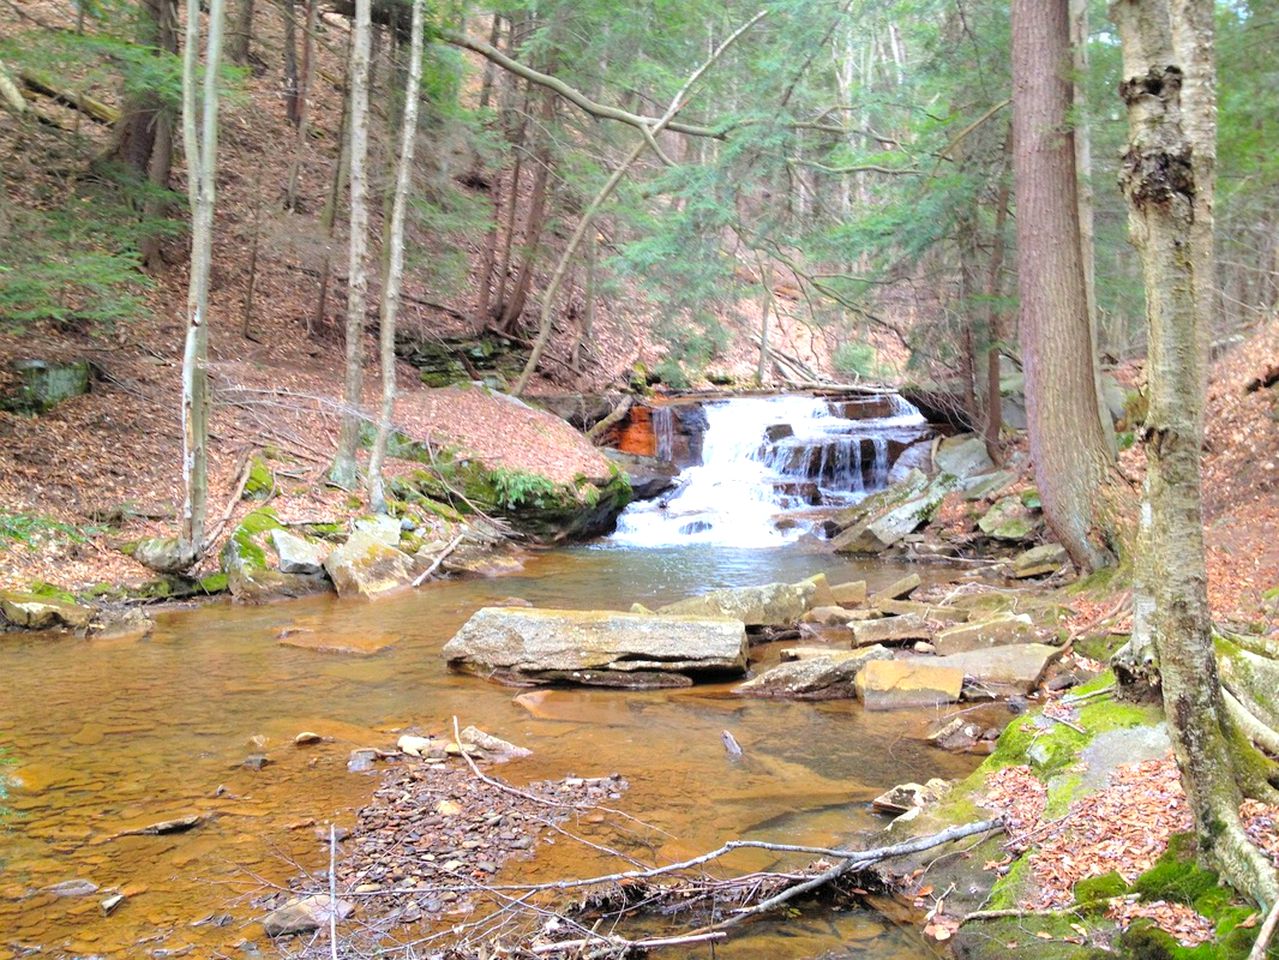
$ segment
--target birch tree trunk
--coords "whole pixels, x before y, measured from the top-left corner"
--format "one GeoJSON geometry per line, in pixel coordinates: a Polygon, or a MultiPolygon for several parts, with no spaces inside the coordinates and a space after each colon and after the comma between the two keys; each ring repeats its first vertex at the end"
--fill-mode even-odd
{"type": "Polygon", "coordinates": [[[192,236],[181,391],[184,498],[178,549],[184,560],[195,561],[203,554],[207,508],[208,391],[206,370],[209,278],[211,266],[213,217],[215,204],[219,98],[218,85],[225,15],[225,0],[210,0],[203,79],[199,78],[200,9],[197,3],[188,3],[183,68],[182,126],[188,175],[188,195],[192,216],[192,236]]]}
{"type": "MultiPolygon", "coordinates": [[[[1149,461],[1143,499],[1142,582],[1151,589],[1150,634],[1155,650],[1164,705],[1203,855],[1233,885],[1267,907],[1279,900],[1279,879],[1269,859],[1250,843],[1240,822],[1239,807],[1244,791],[1274,799],[1264,774],[1274,769],[1249,747],[1250,739],[1274,747],[1274,730],[1242,707],[1241,700],[1254,700],[1241,688],[1239,697],[1223,692],[1207,598],[1200,474],[1208,345],[1214,310],[1213,206],[1216,126],[1212,0],[1114,0],[1110,9],[1123,43],[1124,69],[1120,92],[1128,108],[1130,139],[1121,167],[1121,181],[1129,206],[1131,237],[1142,259],[1147,304],[1149,413],[1140,435],[1149,461]]],[[[1266,695],[1273,715],[1273,684],[1266,695]]]]}
{"type": "Polygon", "coordinates": [[[404,255],[404,227],[408,198],[412,177],[422,73],[424,0],[413,0],[409,64],[406,82],[400,147],[391,216],[388,257],[381,309],[379,336],[382,389],[382,401],[377,432],[370,460],[368,476],[368,491],[370,506],[375,513],[385,513],[387,509],[382,470],[394,409],[396,390],[395,329],[401,297],[404,255]]]}
{"type": "Polygon", "coordinates": [[[1112,460],[1101,428],[1081,253],[1074,147],[1068,124],[1071,97],[1068,0],[1012,0],[1013,128],[1020,322],[1031,455],[1045,516],[1054,534],[1079,568],[1087,572],[1111,563],[1119,552],[1121,491],[1111,475],[1112,460]]]}
{"type": "Polygon", "coordinates": [[[350,76],[349,165],[350,199],[348,294],[345,333],[345,381],[342,418],[338,449],[329,476],[330,482],[345,489],[355,488],[357,480],[356,454],[359,441],[363,384],[363,332],[367,299],[368,243],[368,190],[366,171],[368,151],[369,93],[372,0],[356,0],[356,12],[352,45],[350,76]]]}

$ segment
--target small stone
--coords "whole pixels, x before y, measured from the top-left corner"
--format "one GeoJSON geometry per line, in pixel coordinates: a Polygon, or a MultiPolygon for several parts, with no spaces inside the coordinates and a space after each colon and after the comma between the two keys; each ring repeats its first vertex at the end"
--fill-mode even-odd
{"type": "Polygon", "coordinates": [[[309,731],[303,731],[296,735],[293,741],[295,745],[300,746],[313,744],[321,742],[324,738],[320,734],[309,731]]]}
{"type": "Polygon", "coordinates": [[[245,768],[256,771],[260,771],[271,763],[270,759],[263,754],[253,754],[246,758],[241,765],[245,768]]]}
{"type": "Polygon", "coordinates": [[[117,893],[109,896],[101,901],[100,907],[104,915],[110,916],[120,904],[124,902],[125,898],[123,894],[117,893]]]}
{"type": "Polygon", "coordinates": [[[462,805],[453,800],[441,800],[434,806],[435,812],[443,816],[455,816],[462,813],[463,809],[462,805]]]}
{"type": "Polygon", "coordinates": [[[87,896],[97,891],[99,887],[91,881],[80,879],[75,879],[60,882],[44,888],[44,891],[59,897],[78,897],[87,896]]]}
{"type": "Polygon", "coordinates": [[[351,903],[338,899],[335,906],[327,895],[313,895],[295,899],[272,911],[262,921],[266,934],[272,938],[308,932],[327,925],[332,914],[339,920],[345,920],[355,909],[351,903]]]}

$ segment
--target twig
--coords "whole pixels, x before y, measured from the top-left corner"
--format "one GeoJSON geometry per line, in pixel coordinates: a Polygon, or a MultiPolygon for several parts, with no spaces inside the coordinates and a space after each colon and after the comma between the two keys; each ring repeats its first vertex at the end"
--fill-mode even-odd
{"type": "Polygon", "coordinates": [[[330,854],[329,875],[329,925],[331,956],[332,960],[338,960],[338,954],[336,930],[336,920],[338,910],[336,888],[336,834],[335,825],[331,823],[330,827],[329,850],[330,854]]]}
{"type": "Polygon", "coordinates": [[[1087,734],[1086,730],[1073,722],[1056,716],[1046,712],[1042,714],[1050,720],[1063,725],[1083,735],[1087,734]]]}
{"type": "Polygon", "coordinates": [[[1264,960],[1270,942],[1274,935],[1276,928],[1279,923],[1279,900],[1270,907],[1256,940],[1249,954],[1248,960],[1264,960]]]}
{"type": "Polygon", "coordinates": [[[1082,694],[1072,695],[1061,698],[1061,703],[1073,705],[1087,700],[1103,696],[1112,692],[1115,688],[1113,684],[1082,694]]]}
{"type": "Polygon", "coordinates": [[[437,570],[441,564],[456,548],[464,538],[465,533],[457,535],[437,556],[432,563],[425,571],[412,581],[411,586],[416,589],[437,570]]]}
{"type": "Polygon", "coordinates": [[[205,539],[205,548],[216,542],[218,538],[230,519],[245,490],[252,471],[253,457],[251,451],[246,457],[234,490],[219,521],[205,539]]]}
{"type": "Polygon", "coordinates": [[[1101,906],[1105,906],[1122,897],[1114,897],[1094,900],[1053,909],[1037,908],[1024,908],[986,909],[974,911],[958,919],[961,925],[971,921],[980,920],[1043,916],[1058,916],[1062,914],[1075,914],[1087,911],[1101,906]]]}
{"type": "Polygon", "coordinates": [[[670,946],[676,946],[725,939],[727,934],[721,931],[708,931],[708,932],[669,937],[638,940],[630,940],[616,936],[584,938],[537,945],[531,948],[531,953],[539,956],[556,953],[579,950],[596,944],[603,945],[622,951],[637,950],[647,950],[670,946]]]}

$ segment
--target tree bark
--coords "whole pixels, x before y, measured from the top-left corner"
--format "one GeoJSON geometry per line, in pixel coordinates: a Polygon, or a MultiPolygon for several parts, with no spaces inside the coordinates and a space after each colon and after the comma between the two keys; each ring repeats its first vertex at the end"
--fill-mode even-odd
{"type": "Polygon", "coordinates": [[[255,0],[239,0],[235,13],[234,26],[228,37],[227,58],[238,65],[247,65],[250,59],[252,36],[252,24],[254,13],[255,0]]]}
{"type": "Polygon", "coordinates": [[[318,0],[307,0],[307,16],[303,33],[302,54],[297,95],[298,111],[293,155],[290,166],[286,190],[285,209],[293,211],[297,210],[297,196],[303,158],[308,138],[308,104],[314,69],[314,44],[319,4],[318,0]]]}
{"type": "Polygon", "coordinates": [[[212,235],[215,201],[219,95],[217,82],[223,42],[224,0],[210,0],[203,81],[198,76],[200,13],[197,3],[188,6],[183,67],[183,133],[188,176],[188,194],[192,217],[192,235],[181,393],[184,497],[179,545],[180,553],[194,563],[204,552],[207,500],[208,388],[207,383],[208,297],[212,250],[212,235]]]}
{"type": "Polygon", "coordinates": [[[1130,140],[1121,165],[1121,181],[1129,206],[1131,236],[1142,260],[1146,291],[1148,416],[1140,434],[1148,462],[1143,508],[1143,582],[1151,589],[1150,632],[1157,658],[1164,705],[1203,855],[1233,885],[1267,907],[1279,900],[1279,879],[1269,859],[1247,840],[1238,814],[1242,796],[1238,744],[1249,736],[1231,717],[1223,696],[1207,599],[1200,468],[1208,344],[1214,311],[1213,204],[1216,138],[1212,0],[1115,0],[1110,8],[1122,40],[1125,76],[1119,89],[1128,109],[1130,140]]]}
{"type": "Polygon", "coordinates": [[[1011,159],[1011,129],[1005,138],[999,188],[997,192],[991,254],[988,266],[986,289],[987,302],[986,325],[988,340],[986,358],[986,418],[984,428],[984,439],[991,459],[998,463],[1003,461],[1003,451],[1000,441],[1002,421],[1001,355],[1008,337],[1004,320],[1004,311],[998,306],[1003,287],[1002,277],[1005,255],[1005,233],[1010,194],[1009,167],[1011,159]]]}
{"type": "Polygon", "coordinates": [[[1079,569],[1089,571],[1112,563],[1120,549],[1119,487],[1111,473],[1111,457],[1101,430],[1081,252],[1074,150],[1068,124],[1071,97],[1068,0],[1012,0],[1012,24],[1014,180],[1017,199],[1017,229],[1020,324],[1031,453],[1046,520],[1079,569]]]}
{"type": "Polygon", "coordinates": [[[524,230],[523,259],[511,296],[502,305],[500,328],[506,332],[512,332],[526,306],[540,249],[542,235],[546,225],[550,175],[553,159],[550,147],[548,129],[555,115],[555,95],[549,91],[544,91],[538,120],[538,146],[533,153],[535,166],[524,230]]]}
{"type": "MultiPolygon", "coordinates": [[[[121,119],[116,127],[116,135],[109,154],[110,158],[127,166],[141,178],[149,176],[151,155],[156,143],[159,117],[166,109],[162,98],[152,89],[144,88],[126,96],[121,119]]],[[[142,0],[138,7],[139,13],[138,44],[158,55],[178,53],[176,7],[172,0],[142,0]]]]}
{"type": "Polygon", "coordinates": [[[372,0],[357,0],[350,69],[349,153],[350,207],[347,315],[345,329],[345,376],[344,399],[339,444],[329,476],[330,482],[345,489],[354,488],[357,478],[356,456],[362,419],[363,363],[363,341],[368,279],[368,188],[366,176],[369,121],[369,88],[372,0]]]}
{"type": "Polygon", "coordinates": [[[394,410],[396,391],[395,333],[403,278],[405,217],[412,177],[422,73],[424,0],[413,0],[409,63],[406,81],[399,156],[392,206],[386,277],[383,292],[379,337],[382,388],[382,405],[368,473],[368,491],[370,506],[375,513],[385,513],[387,509],[382,471],[394,410]]]}
{"type": "Polygon", "coordinates": [[[298,70],[297,41],[296,0],[283,0],[284,24],[283,64],[284,68],[284,93],[287,119],[296,127],[301,122],[299,91],[300,86],[298,70]]]}

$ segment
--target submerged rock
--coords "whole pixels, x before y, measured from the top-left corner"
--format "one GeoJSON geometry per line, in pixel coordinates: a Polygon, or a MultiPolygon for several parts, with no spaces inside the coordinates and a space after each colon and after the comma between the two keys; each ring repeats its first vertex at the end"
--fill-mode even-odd
{"type": "Polygon", "coordinates": [[[269,913],[262,921],[266,934],[272,938],[309,932],[328,926],[331,916],[335,915],[338,921],[344,920],[354,912],[354,905],[341,899],[332,902],[327,895],[313,895],[294,899],[269,913]]]}
{"type": "Polygon", "coordinates": [[[933,706],[958,700],[961,694],[964,676],[963,670],[953,666],[939,666],[923,658],[876,660],[866,664],[858,673],[855,682],[856,693],[867,709],[875,710],[933,706]]]}
{"type": "Polygon", "coordinates": [[[742,696],[788,699],[818,700],[853,698],[856,674],[871,660],[891,659],[892,653],[882,646],[872,646],[857,650],[817,650],[800,648],[798,658],[780,664],[734,688],[734,692],[742,696]]]}
{"type": "Polygon", "coordinates": [[[444,647],[444,654],[452,666],[500,675],[502,679],[534,683],[559,681],[627,686],[637,683],[649,686],[666,674],[668,682],[687,683],[695,676],[743,673],[746,667],[747,639],[742,620],[658,613],[651,615],[605,611],[579,611],[488,607],[477,611],[444,647]]]}
{"type": "Polygon", "coordinates": [[[658,614],[682,617],[727,618],[744,623],[748,627],[780,625],[794,623],[808,610],[817,591],[817,585],[810,580],[796,584],[774,583],[761,586],[717,590],[658,608],[658,614]]]}

